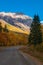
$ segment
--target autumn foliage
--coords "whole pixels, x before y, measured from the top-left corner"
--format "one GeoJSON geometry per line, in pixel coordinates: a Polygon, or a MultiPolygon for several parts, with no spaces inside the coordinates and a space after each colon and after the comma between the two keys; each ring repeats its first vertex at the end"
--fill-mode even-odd
{"type": "Polygon", "coordinates": [[[28,35],[21,33],[14,32],[7,29],[7,25],[5,25],[4,29],[1,25],[1,22],[0,24],[0,46],[9,46],[20,45],[27,44],[28,40],[28,35]]]}

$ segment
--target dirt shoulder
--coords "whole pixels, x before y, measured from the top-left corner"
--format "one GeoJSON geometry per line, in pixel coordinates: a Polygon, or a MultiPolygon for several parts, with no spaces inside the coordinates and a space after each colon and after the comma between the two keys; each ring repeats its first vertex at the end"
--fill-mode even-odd
{"type": "Polygon", "coordinates": [[[43,52],[39,52],[35,50],[30,49],[30,48],[26,46],[21,48],[18,50],[22,51],[22,52],[27,54],[35,58],[41,62],[43,63],[43,52]]]}

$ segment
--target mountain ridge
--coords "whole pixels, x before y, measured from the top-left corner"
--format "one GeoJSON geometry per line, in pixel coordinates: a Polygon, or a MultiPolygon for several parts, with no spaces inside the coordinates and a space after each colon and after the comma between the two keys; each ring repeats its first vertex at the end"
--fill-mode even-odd
{"type": "Polygon", "coordinates": [[[21,28],[14,26],[1,19],[0,20],[1,24],[4,29],[5,24],[6,25],[8,30],[14,32],[22,33],[27,34],[29,34],[30,31],[26,31],[21,29],[21,28]]]}
{"type": "Polygon", "coordinates": [[[32,22],[32,18],[26,15],[20,13],[16,14],[18,13],[14,13],[8,12],[9,13],[4,12],[0,12],[0,20],[2,20],[11,25],[13,26],[11,27],[15,27],[21,29],[22,31],[29,32],[30,30],[30,26],[32,22]]]}

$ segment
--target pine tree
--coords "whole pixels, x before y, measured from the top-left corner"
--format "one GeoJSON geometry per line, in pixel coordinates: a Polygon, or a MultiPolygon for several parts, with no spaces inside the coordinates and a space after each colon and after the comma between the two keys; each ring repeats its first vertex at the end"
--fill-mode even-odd
{"type": "Polygon", "coordinates": [[[7,26],[6,24],[3,30],[4,32],[8,32],[7,26]]]}
{"type": "Polygon", "coordinates": [[[30,44],[32,44],[36,45],[41,43],[42,41],[42,37],[41,26],[40,19],[38,15],[35,15],[33,19],[33,21],[31,25],[30,31],[29,40],[30,44]]]}

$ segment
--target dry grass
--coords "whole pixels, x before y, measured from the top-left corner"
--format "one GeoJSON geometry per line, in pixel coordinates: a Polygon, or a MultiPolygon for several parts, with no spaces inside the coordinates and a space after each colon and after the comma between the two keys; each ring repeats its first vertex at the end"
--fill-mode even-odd
{"type": "Polygon", "coordinates": [[[38,44],[35,48],[34,45],[32,45],[28,47],[27,46],[20,49],[21,51],[30,55],[35,57],[41,61],[43,62],[43,48],[38,46],[38,44]],[[40,49],[41,49],[41,50],[40,51],[40,49]]]}
{"type": "Polygon", "coordinates": [[[1,24],[2,22],[2,26],[3,28],[6,24],[8,29],[8,30],[20,33],[29,34],[30,33],[30,29],[29,32],[24,30],[24,31],[18,27],[12,25],[1,19],[0,20],[1,24]]]}

